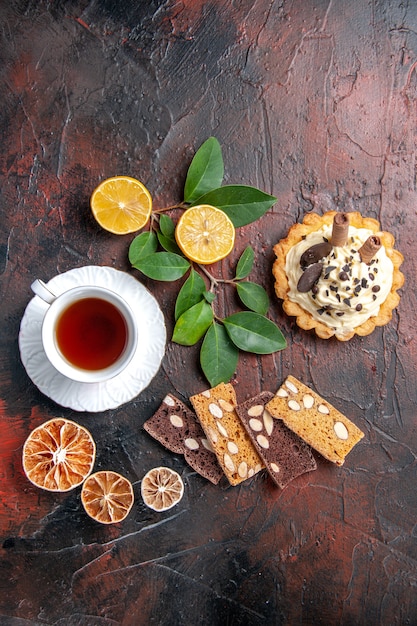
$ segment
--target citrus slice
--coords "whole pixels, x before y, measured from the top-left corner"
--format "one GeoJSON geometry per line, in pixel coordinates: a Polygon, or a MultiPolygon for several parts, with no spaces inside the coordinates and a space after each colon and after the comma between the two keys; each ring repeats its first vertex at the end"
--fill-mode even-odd
{"type": "Polygon", "coordinates": [[[33,430],[24,443],[22,457],[24,473],[32,484],[49,491],[62,492],[68,491],[80,485],[91,472],[94,464],[96,449],[95,443],[91,435],[85,428],[74,422],[63,418],[53,418],[33,430]]]}
{"type": "Polygon", "coordinates": [[[185,256],[189,259],[201,264],[210,264],[225,258],[233,249],[235,238],[235,228],[229,217],[221,210],[209,205],[199,205],[189,208],[183,213],[176,226],[175,235],[178,245],[185,256]]]}
{"type": "Polygon", "coordinates": [[[152,509],[159,512],[167,510],[174,506],[182,499],[184,491],[184,484],[179,474],[170,468],[164,467],[159,467],[149,470],[142,480],[141,487],[141,494],[144,501],[147,506],[152,509]]]}
{"type": "Polygon", "coordinates": [[[90,199],[91,210],[97,222],[106,230],[114,234],[125,234],[135,232],[144,227],[148,221],[152,210],[152,199],[148,189],[139,181],[129,176],[116,176],[102,181],[93,192],[90,199]]]}
{"type": "Polygon", "coordinates": [[[132,507],[134,500],[133,487],[129,480],[114,471],[99,471],[89,476],[84,483],[81,492],[81,499],[84,509],[90,517],[99,522],[105,524],[117,523],[126,518],[132,507]]]}

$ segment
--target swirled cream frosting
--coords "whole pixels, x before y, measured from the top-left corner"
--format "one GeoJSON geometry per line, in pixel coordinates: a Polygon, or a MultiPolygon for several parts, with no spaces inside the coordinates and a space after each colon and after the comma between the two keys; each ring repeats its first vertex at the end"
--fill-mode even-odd
{"type": "Polygon", "coordinates": [[[300,292],[297,286],[301,277],[306,270],[300,263],[301,255],[312,246],[331,240],[332,228],[331,224],[309,234],[301,241],[292,247],[286,258],[286,270],[289,286],[288,298],[308,312],[317,320],[336,330],[350,332],[371,317],[378,315],[380,307],[387,297],[391,289],[393,278],[393,264],[382,245],[368,265],[361,260],[359,250],[368,237],[375,234],[371,230],[349,226],[346,245],[332,247],[328,255],[321,259],[322,269],[320,275],[308,291],[300,292]]]}

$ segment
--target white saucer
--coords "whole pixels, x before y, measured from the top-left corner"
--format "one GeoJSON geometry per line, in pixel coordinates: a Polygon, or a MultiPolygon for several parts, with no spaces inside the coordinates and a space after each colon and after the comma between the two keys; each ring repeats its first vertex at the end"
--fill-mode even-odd
{"type": "Polygon", "coordinates": [[[118,407],[137,396],[151,381],[159,369],[165,351],[166,331],[163,315],[157,301],[140,282],[126,273],[110,267],[86,266],[68,271],[53,278],[46,285],[57,295],[71,288],[83,285],[105,286],[121,295],[130,305],[137,319],[139,331],[139,340],[136,352],[126,369],[114,378],[105,382],[95,384],[74,382],[59,373],[49,362],[43,349],[41,338],[42,319],[48,305],[36,295],[29,303],[21,322],[19,337],[19,345],[22,362],[30,378],[42,393],[62,406],[79,411],[98,412],[118,407]]]}

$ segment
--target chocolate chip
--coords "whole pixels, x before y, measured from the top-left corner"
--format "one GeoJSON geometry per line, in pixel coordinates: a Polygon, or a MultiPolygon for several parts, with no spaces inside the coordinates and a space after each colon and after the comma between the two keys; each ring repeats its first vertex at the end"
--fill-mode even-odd
{"type": "Polygon", "coordinates": [[[309,248],[301,255],[300,260],[300,264],[302,267],[306,267],[317,262],[323,258],[329,255],[332,249],[331,243],[325,241],[314,245],[309,248]]]}
{"type": "Polygon", "coordinates": [[[374,285],[372,288],[372,292],[376,293],[380,291],[380,286],[378,285],[374,285]]]}
{"type": "Polygon", "coordinates": [[[345,271],[341,271],[339,274],[339,278],[341,281],[345,281],[349,279],[349,276],[347,272],[345,271]]]}
{"type": "Polygon", "coordinates": [[[348,298],[344,298],[343,301],[346,305],[350,307],[351,305],[350,299],[348,298]]]}
{"type": "Polygon", "coordinates": [[[297,286],[297,290],[302,293],[310,291],[319,278],[322,272],[323,267],[321,263],[315,263],[308,266],[300,277],[297,286]]]}
{"type": "Polygon", "coordinates": [[[344,312],[343,311],[339,311],[335,314],[340,317],[344,315],[344,312]]]}
{"type": "Polygon", "coordinates": [[[330,265],[325,268],[325,274],[324,278],[327,280],[330,274],[333,270],[337,269],[336,266],[332,266],[330,265]]]}
{"type": "Polygon", "coordinates": [[[362,278],[361,284],[363,288],[366,288],[368,284],[367,280],[364,278],[362,278]]]}
{"type": "Polygon", "coordinates": [[[356,305],[355,310],[359,312],[360,311],[361,311],[363,307],[362,308],[362,303],[361,305],[360,303],[356,305]]]}
{"type": "Polygon", "coordinates": [[[369,277],[371,281],[372,279],[372,282],[375,278],[375,277],[373,273],[369,273],[369,277]]]}

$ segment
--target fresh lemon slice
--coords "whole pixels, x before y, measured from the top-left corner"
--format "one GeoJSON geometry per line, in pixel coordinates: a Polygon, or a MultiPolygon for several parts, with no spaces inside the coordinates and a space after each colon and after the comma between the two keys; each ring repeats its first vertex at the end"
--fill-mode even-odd
{"type": "Polygon", "coordinates": [[[92,212],[97,222],[106,230],[114,234],[126,234],[138,231],[146,225],[150,217],[152,208],[152,199],[148,190],[139,180],[126,176],[116,176],[105,180],[100,183],[91,195],[90,204],[92,212]]]}
{"type": "Polygon", "coordinates": [[[149,470],[142,480],[141,487],[141,495],[146,505],[153,510],[160,512],[170,509],[182,499],[184,491],[184,484],[179,474],[170,468],[164,467],[159,467],[149,470]]]}
{"type": "Polygon", "coordinates": [[[233,249],[235,238],[235,228],[229,217],[221,210],[209,205],[199,205],[189,208],[183,213],[176,226],[175,235],[178,245],[183,253],[187,258],[200,264],[211,264],[225,258],[233,249]]]}
{"type": "Polygon", "coordinates": [[[24,472],[30,482],[39,487],[49,491],[66,492],[80,485],[91,472],[94,464],[96,449],[95,443],[91,435],[85,428],[74,422],[63,418],[54,418],[35,428],[28,437],[23,447],[22,459],[24,472]]]}
{"type": "Polygon", "coordinates": [[[81,499],[84,509],[90,517],[99,522],[105,524],[117,523],[125,519],[132,507],[134,500],[133,488],[130,481],[116,472],[112,471],[100,471],[90,475],[84,483],[81,492],[81,499]]]}

